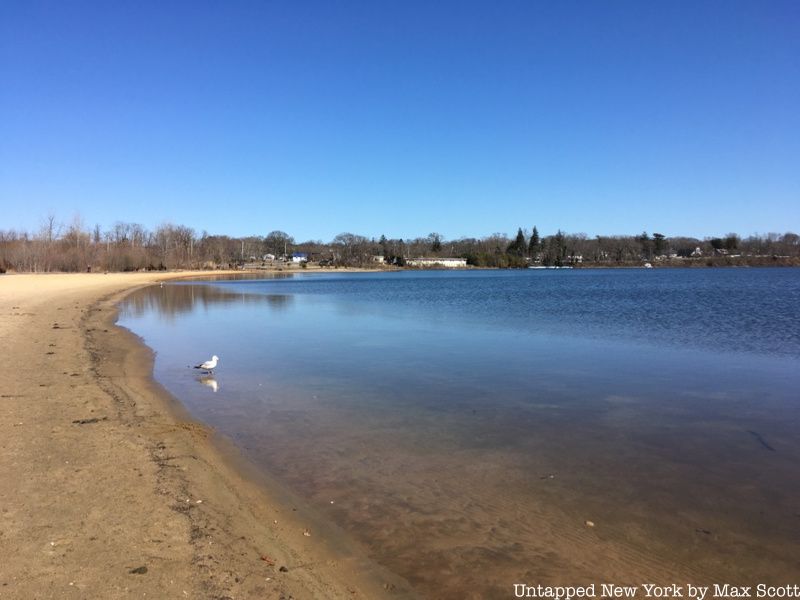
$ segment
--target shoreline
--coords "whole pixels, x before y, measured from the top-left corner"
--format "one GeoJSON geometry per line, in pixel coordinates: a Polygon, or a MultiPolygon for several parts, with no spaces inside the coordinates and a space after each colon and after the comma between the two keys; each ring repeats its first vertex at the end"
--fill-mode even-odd
{"type": "Polygon", "coordinates": [[[298,499],[248,462],[234,445],[191,417],[181,403],[152,378],[153,352],[133,333],[116,324],[119,301],[135,290],[164,280],[209,276],[224,273],[170,272],[155,274],[59,274],[13,275],[0,278],[0,330],[14,352],[9,366],[0,377],[4,392],[0,407],[0,427],[5,433],[0,456],[0,477],[13,484],[0,493],[0,551],[6,558],[0,578],[0,597],[123,597],[133,593],[169,597],[415,598],[406,582],[370,560],[362,548],[332,524],[318,517],[298,499]]]}

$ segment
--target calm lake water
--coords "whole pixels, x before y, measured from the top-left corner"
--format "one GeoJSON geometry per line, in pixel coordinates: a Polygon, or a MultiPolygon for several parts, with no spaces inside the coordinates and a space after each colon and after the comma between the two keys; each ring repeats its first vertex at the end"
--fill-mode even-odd
{"type": "Polygon", "coordinates": [[[155,377],[198,417],[235,441],[252,460],[365,545],[375,559],[406,578],[417,591],[430,598],[512,598],[514,584],[647,583],[800,583],[800,269],[642,270],[503,271],[306,274],[279,278],[171,284],[139,291],[123,304],[120,321],[156,351],[155,377]],[[213,380],[185,367],[214,355],[221,356],[213,380]]]}

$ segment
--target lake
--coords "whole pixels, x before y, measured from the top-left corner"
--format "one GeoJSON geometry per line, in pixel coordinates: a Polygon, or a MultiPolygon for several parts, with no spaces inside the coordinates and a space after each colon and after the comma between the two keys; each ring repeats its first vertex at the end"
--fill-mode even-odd
{"type": "Polygon", "coordinates": [[[234,441],[252,461],[365,546],[374,559],[404,577],[426,598],[512,598],[513,584],[664,583],[797,583],[800,559],[800,269],[561,270],[322,273],[172,284],[140,290],[122,304],[119,323],[142,337],[156,352],[154,376],[198,418],[234,441]],[[187,367],[214,354],[221,358],[212,378],[187,367]]]}

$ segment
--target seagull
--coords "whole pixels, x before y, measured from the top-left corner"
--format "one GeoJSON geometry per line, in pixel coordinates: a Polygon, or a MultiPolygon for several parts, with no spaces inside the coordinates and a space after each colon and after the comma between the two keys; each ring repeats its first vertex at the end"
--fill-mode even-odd
{"type": "Polygon", "coordinates": [[[216,368],[219,358],[215,354],[211,359],[200,364],[194,366],[195,369],[201,369],[210,373],[213,373],[213,369],[216,368]]]}

